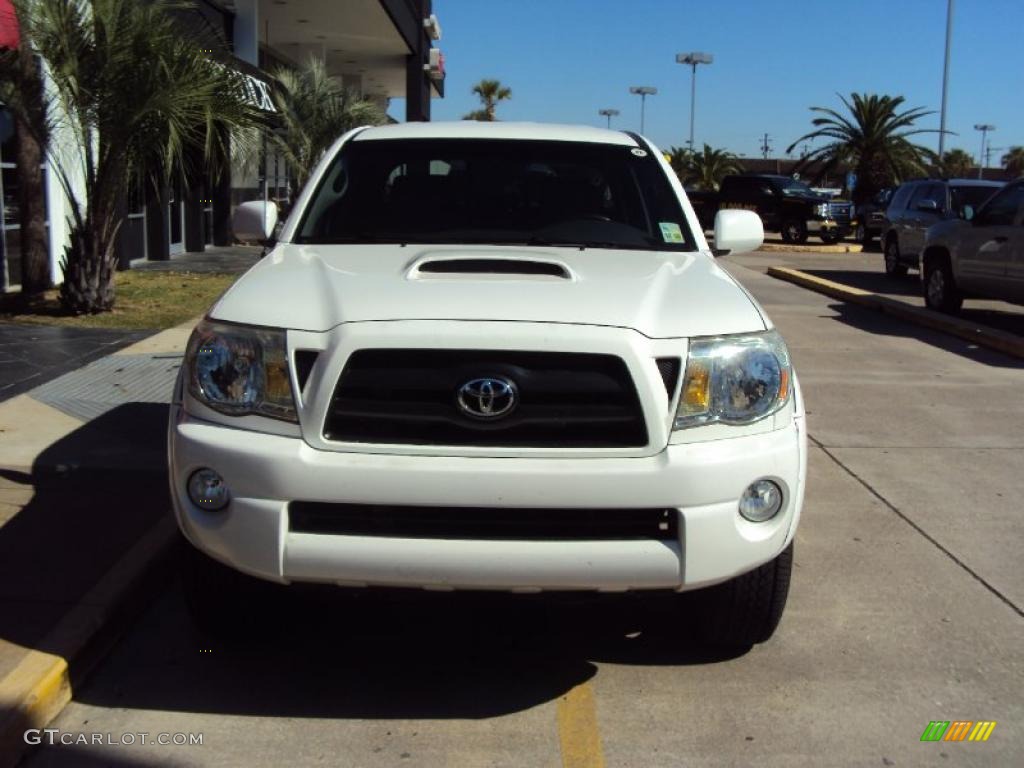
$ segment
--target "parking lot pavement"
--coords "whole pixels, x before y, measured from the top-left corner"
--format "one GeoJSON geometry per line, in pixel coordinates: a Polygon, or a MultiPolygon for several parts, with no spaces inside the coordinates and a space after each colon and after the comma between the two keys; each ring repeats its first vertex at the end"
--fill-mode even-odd
{"type": "MultiPolygon", "coordinates": [[[[831,253],[808,250],[797,252],[756,252],[729,256],[728,261],[762,272],[772,266],[791,267],[809,274],[906,303],[916,307],[924,307],[920,277],[916,270],[897,278],[887,276],[884,272],[882,252],[873,249],[860,253],[831,253]]],[[[967,321],[1024,336],[1024,307],[1000,301],[981,299],[966,299],[959,316],[967,321]]]]}
{"type": "Polygon", "coordinates": [[[299,594],[294,610],[275,630],[234,645],[208,640],[191,627],[175,583],[155,600],[52,727],[71,734],[202,733],[203,746],[40,747],[26,761],[27,766],[134,765],[585,766],[1016,765],[1024,751],[1024,674],[1020,660],[1024,577],[1018,564],[1022,528],[1016,493],[1024,468],[1024,403],[1019,396],[1023,362],[777,281],[724,260],[773,317],[789,342],[807,402],[811,448],[806,506],[796,543],[796,566],[789,608],[774,639],[741,655],[713,655],[677,640],[686,623],[678,601],[630,596],[571,600],[524,596],[352,593],[319,589],[299,594]],[[932,720],[989,720],[998,723],[986,743],[920,742],[932,720]]]}

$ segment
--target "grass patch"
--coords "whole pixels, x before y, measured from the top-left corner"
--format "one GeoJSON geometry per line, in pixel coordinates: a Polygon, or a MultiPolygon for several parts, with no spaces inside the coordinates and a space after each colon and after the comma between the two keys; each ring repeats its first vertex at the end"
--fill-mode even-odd
{"type": "Polygon", "coordinates": [[[60,305],[57,290],[52,290],[27,304],[18,293],[0,297],[0,321],[42,325],[87,328],[163,329],[175,326],[204,313],[238,276],[229,274],[203,274],[184,272],[128,271],[115,274],[115,305],[112,311],[93,315],[67,315],[60,305]]]}

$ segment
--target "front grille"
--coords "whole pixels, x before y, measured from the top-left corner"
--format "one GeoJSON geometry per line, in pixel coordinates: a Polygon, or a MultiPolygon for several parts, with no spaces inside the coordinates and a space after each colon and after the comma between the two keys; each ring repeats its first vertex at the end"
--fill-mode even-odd
{"type": "Polygon", "coordinates": [[[339,379],[324,426],[324,437],[330,441],[423,445],[586,448],[645,446],[648,438],[642,410],[631,376],[623,360],[611,355],[571,353],[427,349],[365,349],[352,353],[339,379]],[[513,382],[518,391],[518,405],[506,416],[490,420],[474,419],[459,408],[456,394],[464,384],[483,377],[499,377],[513,382]]]}
{"type": "Polygon", "coordinates": [[[830,217],[839,224],[849,224],[852,218],[852,204],[847,202],[830,202],[829,207],[830,217]]]}
{"type": "Polygon", "coordinates": [[[676,539],[678,535],[678,513],[670,509],[576,509],[490,508],[403,506],[329,503],[300,501],[289,503],[289,531],[297,533],[407,538],[494,540],[578,541],[651,539],[664,541],[676,539]]]}

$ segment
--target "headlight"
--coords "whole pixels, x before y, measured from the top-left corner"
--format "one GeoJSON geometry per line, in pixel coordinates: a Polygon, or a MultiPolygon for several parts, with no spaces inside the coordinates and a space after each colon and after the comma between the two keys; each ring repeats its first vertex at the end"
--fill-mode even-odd
{"type": "Polygon", "coordinates": [[[826,202],[821,204],[817,204],[815,208],[817,215],[827,218],[830,214],[830,206],[826,202]]]}
{"type": "Polygon", "coordinates": [[[691,340],[684,379],[674,425],[678,429],[717,422],[735,425],[749,424],[768,416],[781,408],[789,398],[792,373],[787,347],[775,330],[757,334],[695,339],[691,340]]]}
{"type": "Polygon", "coordinates": [[[257,414],[294,422],[297,418],[289,373],[284,331],[205,321],[197,326],[188,343],[185,360],[190,393],[193,397],[216,411],[233,416],[257,414]]]}

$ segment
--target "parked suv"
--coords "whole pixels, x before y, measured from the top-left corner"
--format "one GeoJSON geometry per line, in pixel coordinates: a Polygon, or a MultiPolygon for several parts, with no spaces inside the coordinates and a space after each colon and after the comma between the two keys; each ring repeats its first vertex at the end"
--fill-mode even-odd
{"type": "Polygon", "coordinates": [[[880,234],[885,220],[885,213],[894,192],[894,188],[888,187],[879,191],[869,200],[860,204],[856,210],[855,219],[854,240],[866,247],[870,245],[873,239],[880,234]]]}
{"type": "Polygon", "coordinates": [[[1024,304],[1024,178],[1008,185],[994,195],[975,213],[970,205],[965,210],[964,220],[952,220],[935,225],[928,231],[923,254],[923,293],[928,307],[942,311],[956,313],[965,297],[993,298],[1024,304]]]}
{"type": "Polygon", "coordinates": [[[893,195],[885,214],[880,239],[884,254],[885,273],[892,276],[903,276],[909,268],[919,269],[919,256],[923,250],[927,229],[938,222],[962,217],[965,206],[970,206],[976,211],[1003,183],[990,181],[958,179],[921,179],[907,182],[899,186],[893,195]]]}
{"type": "MultiPolygon", "coordinates": [[[[309,581],[343,585],[520,591],[702,590],[696,600],[678,600],[682,625],[712,642],[744,647],[771,637],[786,602],[807,463],[804,404],[785,343],[762,308],[714,259],[678,180],[656,146],[636,135],[583,127],[461,122],[417,123],[358,129],[341,137],[316,168],[269,253],[222,296],[192,334],[173,398],[169,427],[171,490],[178,524],[193,546],[186,581],[189,604],[199,619],[236,626],[263,605],[237,596],[254,583],[237,572],[284,584],[309,581]]],[[[722,211],[715,220],[715,252],[753,250],[764,240],[761,222],[751,211],[722,211]]],[[[234,213],[235,235],[260,239],[275,231],[272,203],[245,203],[234,213]]]]}

